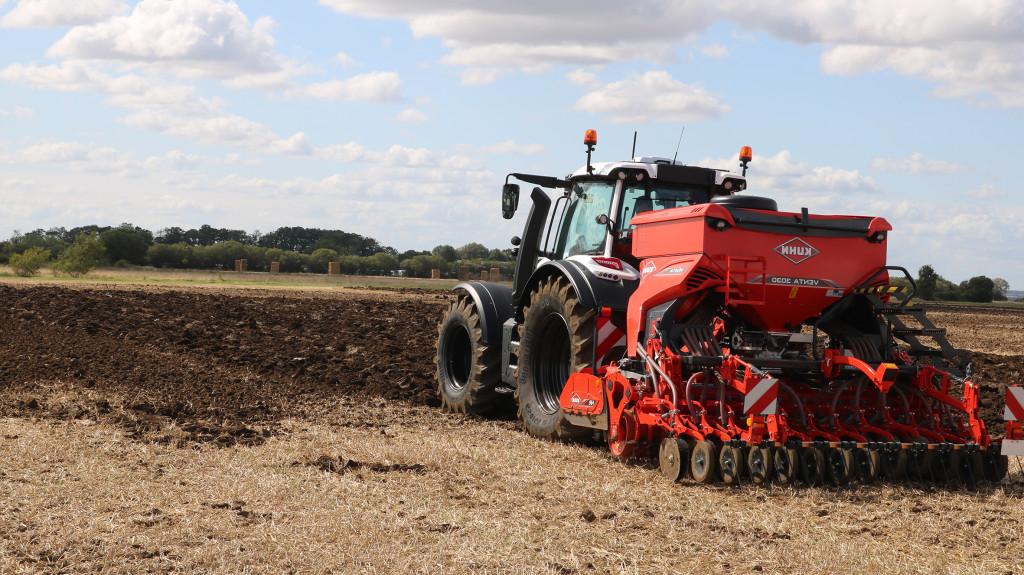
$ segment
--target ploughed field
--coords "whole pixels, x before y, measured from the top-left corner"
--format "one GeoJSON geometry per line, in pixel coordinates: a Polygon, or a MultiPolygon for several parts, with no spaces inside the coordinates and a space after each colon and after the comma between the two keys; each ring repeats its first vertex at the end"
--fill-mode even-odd
{"type": "MultiPolygon", "coordinates": [[[[1024,571],[1024,486],[1014,461],[1007,482],[970,491],[908,485],[859,486],[843,490],[745,486],[738,489],[666,483],[651,466],[619,464],[599,448],[548,443],[525,436],[514,420],[487,421],[441,413],[433,394],[435,324],[449,296],[434,292],[310,292],[88,287],[11,287],[0,284],[0,534],[0,572],[477,572],[825,572],[1014,573],[1024,571]]],[[[1024,381],[1024,311],[942,307],[931,314],[956,345],[973,350],[989,428],[1000,432],[1003,386],[1024,381]]]]}

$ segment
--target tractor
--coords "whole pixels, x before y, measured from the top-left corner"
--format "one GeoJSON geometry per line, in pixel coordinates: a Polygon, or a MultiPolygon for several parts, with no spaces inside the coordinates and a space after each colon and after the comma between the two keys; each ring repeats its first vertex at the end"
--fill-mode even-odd
{"type": "Polygon", "coordinates": [[[514,408],[526,432],[537,437],[565,441],[602,441],[617,459],[656,458],[661,472],[672,481],[688,478],[699,483],[802,483],[808,485],[910,480],[962,484],[1001,480],[1007,472],[1007,454],[1024,450],[1020,422],[1008,421],[1006,437],[994,440],[979,417],[979,387],[972,381],[969,355],[955,348],[914,301],[916,286],[908,270],[886,264],[886,247],[892,227],[884,218],[780,211],[774,199],[745,194],[752,150],[741,148],[739,171],[690,166],[666,158],[634,157],[631,161],[592,163],[596,131],[585,131],[586,164],[565,178],[516,173],[507,175],[501,198],[503,218],[511,219],[519,208],[520,182],[534,186],[522,236],[511,238],[517,258],[512,285],[473,281],[457,284],[454,300],[438,325],[436,386],[444,409],[485,416],[514,408]]]}

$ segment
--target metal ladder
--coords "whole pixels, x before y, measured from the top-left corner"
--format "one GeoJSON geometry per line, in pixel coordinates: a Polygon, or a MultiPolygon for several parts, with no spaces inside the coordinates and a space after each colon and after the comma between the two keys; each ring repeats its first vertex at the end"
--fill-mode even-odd
{"type": "MultiPolygon", "coordinates": [[[[916,285],[908,271],[898,267],[887,267],[852,291],[866,297],[878,315],[884,319],[889,334],[909,345],[908,354],[915,358],[922,358],[935,367],[954,368],[960,371],[964,370],[969,360],[969,355],[962,350],[956,348],[948,341],[946,329],[937,327],[927,316],[924,307],[909,305],[916,292],[916,285]],[[888,283],[870,286],[865,284],[871,283],[881,272],[890,270],[899,271],[905,275],[911,287],[896,286],[888,283]],[[905,318],[911,318],[919,326],[913,327],[906,323],[905,318]],[[930,339],[937,347],[925,345],[921,339],[930,339]],[[881,299],[888,296],[888,301],[881,299]]],[[[884,338],[888,347],[889,338],[884,338]]],[[[887,354],[891,353],[892,349],[887,349],[887,354]]]]}

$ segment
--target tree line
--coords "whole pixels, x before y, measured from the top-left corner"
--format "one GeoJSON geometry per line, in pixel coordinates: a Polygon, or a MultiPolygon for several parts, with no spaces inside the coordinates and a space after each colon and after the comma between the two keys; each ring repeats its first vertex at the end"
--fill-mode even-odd
{"type": "Polygon", "coordinates": [[[919,270],[917,281],[917,297],[925,300],[940,301],[959,301],[989,303],[995,301],[1006,301],[1008,296],[1009,284],[1004,278],[990,278],[986,276],[975,276],[958,284],[948,280],[937,273],[931,265],[924,265],[919,270]]]}
{"type": "Polygon", "coordinates": [[[473,272],[498,267],[506,277],[512,273],[511,250],[490,249],[474,242],[459,247],[439,245],[428,251],[410,250],[400,252],[371,238],[342,230],[296,227],[283,227],[266,234],[208,226],[190,229],[172,227],[153,232],[128,223],[117,226],[85,226],[67,229],[63,227],[19,233],[0,243],[0,264],[7,263],[31,276],[48,263],[56,271],[103,266],[149,266],[178,269],[233,269],[235,260],[246,259],[250,271],[269,271],[271,262],[278,262],[283,273],[326,273],[329,262],[339,262],[342,273],[366,275],[392,275],[400,272],[415,277],[430,277],[432,269],[440,269],[443,275],[455,275],[461,268],[473,272]],[[75,266],[67,266],[71,259],[83,260],[75,266]]]}

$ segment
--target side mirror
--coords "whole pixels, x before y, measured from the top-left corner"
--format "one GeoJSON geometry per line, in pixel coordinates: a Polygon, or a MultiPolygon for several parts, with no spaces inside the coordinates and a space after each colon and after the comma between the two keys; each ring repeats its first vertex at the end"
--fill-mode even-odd
{"type": "Polygon", "coordinates": [[[519,201],[520,189],[517,184],[507,183],[503,186],[502,195],[502,214],[504,219],[511,219],[517,210],[519,201]]]}

